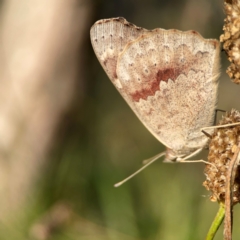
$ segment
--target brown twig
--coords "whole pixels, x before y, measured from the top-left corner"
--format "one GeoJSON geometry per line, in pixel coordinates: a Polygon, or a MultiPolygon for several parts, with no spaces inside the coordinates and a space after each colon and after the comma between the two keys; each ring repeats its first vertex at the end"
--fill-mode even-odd
{"type": "Polygon", "coordinates": [[[233,218],[232,214],[233,202],[233,187],[236,176],[237,168],[240,161],[240,153],[239,155],[240,149],[240,142],[237,147],[235,144],[233,148],[234,155],[231,160],[229,166],[227,173],[226,180],[226,185],[225,204],[225,211],[224,230],[224,240],[232,240],[232,228],[233,218]]]}

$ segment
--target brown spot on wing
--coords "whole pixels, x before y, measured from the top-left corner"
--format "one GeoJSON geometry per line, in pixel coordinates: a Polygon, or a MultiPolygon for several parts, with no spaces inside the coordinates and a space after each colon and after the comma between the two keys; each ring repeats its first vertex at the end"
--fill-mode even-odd
{"type": "Polygon", "coordinates": [[[144,83],[142,88],[132,93],[130,93],[131,96],[133,101],[137,102],[141,99],[142,99],[146,100],[148,96],[154,96],[156,92],[160,90],[160,82],[163,81],[167,82],[170,79],[174,81],[176,80],[178,76],[182,73],[184,74],[184,71],[178,68],[167,68],[165,69],[159,69],[153,81],[152,79],[146,83],[144,83]]]}
{"type": "Polygon", "coordinates": [[[157,74],[157,79],[160,84],[160,81],[166,81],[170,79],[173,79],[171,80],[175,81],[181,72],[182,71],[178,68],[165,68],[167,69],[159,70],[157,74]]]}
{"type": "Polygon", "coordinates": [[[116,79],[117,77],[116,70],[116,66],[117,60],[116,62],[116,57],[110,57],[106,58],[103,62],[104,67],[105,66],[106,71],[110,78],[111,79],[116,79]]]}

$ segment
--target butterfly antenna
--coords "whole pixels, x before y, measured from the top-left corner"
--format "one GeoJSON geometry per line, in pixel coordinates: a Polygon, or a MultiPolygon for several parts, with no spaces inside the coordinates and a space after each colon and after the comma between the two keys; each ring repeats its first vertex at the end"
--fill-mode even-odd
{"type": "Polygon", "coordinates": [[[164,154],[165,156],[165,152],[160,152],[162,153],[159,153],[156,155],[150,158],[146,159],[142,161],[143,165],[144,165],[148,163],[154,161],[152,160],[156,158],[157,159],[163,156],[164,154]]]}
{"type": "Polygon", "coordinates": [[[129,180],[139,173],[151,164],[161,157],[165,155],[165,152],[161,152],[163,153],[158,154],[152,158],[147,160],[149,161],[141,168],[134,173],[132,174],[128,177],[123,180],[122,181],[115,184],[114,183],[114,187],[118,187],[121,186],[121,185],[129,180]]]}

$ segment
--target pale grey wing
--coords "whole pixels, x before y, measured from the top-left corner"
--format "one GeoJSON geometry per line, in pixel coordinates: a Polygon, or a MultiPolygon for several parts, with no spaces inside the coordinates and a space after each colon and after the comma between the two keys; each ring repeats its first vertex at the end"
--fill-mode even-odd
{"type": "Polygon", "coordinates": [[[119,84],[118,78],[116,74],[116,70],[117,60],[119,55],[123,50],[127,43],[134,40],[140,36],[145,32],[148,32],[148,30],[138,27],[130,23],[123,18],[119,17],[119,18],[104,19],[96,22],[92,27],[90,31],[90,36],[92,45],[96,55],[100,63],[104,69],[110,79],[121,93],[121,87],[119,84]]]}
{"type": "Polygon", "coordinates": [[[201,127],[212,125],[213,117],[217,99],[217,95],[219,59],[219,44],[217,40],[206,40],[197,33],[193,31],[183,32],[176,30],[170,30],[156,29],[128,44],[118,58],[117,69],[117,75],[123,90],[126,94],[125,99],[136,114],[143,123],[154,136],[165,145],[175,151],[185,150],[183,148],[198,148],[203,147],[206,143],[206,138],[200,131],[201,127]]]}

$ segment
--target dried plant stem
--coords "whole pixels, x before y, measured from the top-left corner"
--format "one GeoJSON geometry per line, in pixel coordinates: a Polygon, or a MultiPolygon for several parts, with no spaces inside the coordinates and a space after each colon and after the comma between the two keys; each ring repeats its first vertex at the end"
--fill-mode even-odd
{"type": "Polygon", "coordinates": [[[221,203],[219,203],[219,208],[216,216],[215,217],[214,221],[213,221],[211,226],[209,230],[205,240],[212,240],[214,237],[224,218],[225,214],[225,207],[224,203],[219,202],[221,203]]]}
{"type": "Polygon", "coordinates": [[[224,229],[224,240],[231,240],[232,238],[232,218],[233,198],[233,189],[237,171],[238,163],[239,165],[240,156],[239,151],[240,153],[240,142],[235,148],[234,155],[230,162],[228,171],[227,172],[226,185],[225,204],[226,214],[225,212],[224,229]]]}

